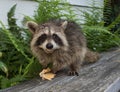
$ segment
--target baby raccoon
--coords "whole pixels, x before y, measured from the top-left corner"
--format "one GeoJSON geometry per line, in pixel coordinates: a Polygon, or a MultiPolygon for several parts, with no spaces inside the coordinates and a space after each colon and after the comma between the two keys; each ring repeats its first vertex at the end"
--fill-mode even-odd
{"type": "Polygon", "coordinates": [[[56,72],[65,67],[69,67],[68,75],[78,75],[78,71],[80,67],[84,60],[88,60],[91,62],[96,61],[98,58],[98,54],[96,54],[87,49],[86,44],[86,40],[82,32],[81,33],[81,28],[75,23],[70,21],[58,20],[53,20],[42,24],[38,24],[34,22],[31,21],[27,23],[27,25],[33,36],[32,40],[31,41],[31,49],[33,53],[38,59],[41,64],[45,67],[50,63],[52,63],[52,69],[51,67],[52,72],[56,73],[56,72]],[[90,61],[89,59],[90,57],[90,61]],[[88,58],[85,58],[86,57],[88,58]]]}

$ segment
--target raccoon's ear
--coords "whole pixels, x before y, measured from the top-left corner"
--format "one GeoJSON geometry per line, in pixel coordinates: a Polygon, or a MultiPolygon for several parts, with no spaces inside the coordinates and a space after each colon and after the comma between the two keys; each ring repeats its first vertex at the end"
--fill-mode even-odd
{"type": "Polygon", "coordinates": [[[31,32],[32,33],[34,34],[38,26],[38,24],[32,21],[28,21],[26,25],[27,25],[27,26],[31,32]]]}
{"type": "Polygon", "coordinates": [[[63,29],[66,29],[68,22],[69,21],[64,21],[61,26],[63,29]]]}

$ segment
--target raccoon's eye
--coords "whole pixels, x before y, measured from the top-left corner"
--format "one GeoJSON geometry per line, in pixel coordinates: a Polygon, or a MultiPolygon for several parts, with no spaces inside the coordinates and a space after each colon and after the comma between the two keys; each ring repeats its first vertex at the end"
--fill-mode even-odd
{"type": "Polygon", "coordinates": [[[47,35],[45,34],[43,34],[37,39],[36,44],[36,45],[40,45],[47,39],[47,35]]]}
{"type": "Polygon", "coordinates": [[[63,43],[59,36],[56,35],[58,34],[53,34],[52,36],[54,41],[58,44],[58,45],[63,46],[63,43]]]}
{"type": "Polygon", "coordinates": [[[59,37],[55,34],[53,34],[53,39],[55,39],[59,37]]]}

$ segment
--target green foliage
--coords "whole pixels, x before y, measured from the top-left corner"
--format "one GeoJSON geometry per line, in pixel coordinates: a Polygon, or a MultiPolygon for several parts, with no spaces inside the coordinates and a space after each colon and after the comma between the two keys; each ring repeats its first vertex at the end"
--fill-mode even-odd
{"type": "Polygon", "coordinates": [[[8,69],[6,64],[1,61],[0,62],[0,68],[6,75],[7,77],[8,75],[8,69]]]}
{"type": "Polygon", "coordinates": [[[17,76],[12,77],[14,78],[9,79],[4,77],[0,78],[1,80],[1,88],[6,88],[12,86],[13,86],[26,79],[21,75],[17,75],[17,76]]]}
{"type": "Polygon", "coordinates": [[[42,67],[40,64],[37,60],[34,60],[34,58],[32,58],[33,60],[27,65],[26,68],[24,69],[24,73],[23,76],[26,76],[27,78],[31,78],[37,76],[42,69],[42,67]],[[27,76],[26,75],[27,75],[27,76]]]}
{"type": "MultiPolygon", "coordinates": [[[[24,80],[26,80],[32,77],[33,77],[37,76],[42,67],[39,63],[34,57],[31,53],[30,46],[29,47],[30,43],[31,36],[30,32],[26,29],[18,26],[16,22],[17,20],[14,16],[16,5],[14,5],[10,10],[7,15],[8,17],[8,27],[7,29],[1,21],[0,22],[2,28],[0,28],[0,74],[0,89],[3,88],[9,87],[15,85],[24,80]]],[[[88,47],[96,51],[103,51],[108,49],[114,46],[120,46],[120,37],[119,33],[120,31],[120,27],[117,31],[113,33],[112,34],[109,30],[113,28],[117,24],[119,24],[120,20],[120,16],[117,17],[115,21],[110,24],[109,26],[105,27],[104,28],[104,23],[101,13],[102,15],[102,10],[94,8],[91,9],[86,11],[82,11],[84,19],[86,19],[84,21],[83,30],[86,37],[88,41],[88,47]]],[[[33,18],[29,17],[30,16],[25,16],[25,19],[35,21],[39,23],[42,23],[50,19],[55,18],[60,18],[70,20],[79,21],[79,19],[77,19],[70,6],[66,1],[60,0],[37,0],[39,5],[38,4],[38,9],[36,10],[34,15],[33,18]],[[58,4],[60,3],[65,3],[63,4],[58,4]]]]}
{"type": "Polygon", "coordinates": [[[103,12],[104,16],[103,17],[105,18],[103,18],[105,22],[105,26],[110,24],[114,19],[114,16],[112,12],[112,9],[111,2],[112,4],[111,0],[104,0],[104,11],[103,12]]]}
{"type": "Polygon", "coordinates": [[[120,29],[120,1],[118,0],[104,0],[104,4],[103,17],[104,22],[105,21],[104,25],[109,28],[107,29],[112,32],[119,31],[120,34],[120,31],[117,29],[120,29]]]}
{"type": "Polygon", "coordinates": [[[118,17],[116,17],[116,19],[110,25],[108,25],[108,30],[114,29],[115,31],[119,31],[120,34],[120,14],[118,15],[118,17]],[[116,30],[115,30],[116,29],[116,30]]]}
{"type": "Polygon", "coordinates": [[[87,26],[85,25],[83,29],[84,29],[84,32],[86,36],[88,43],[88,47],[93,50],[101,52],[102,51],[108,50],[108,49],[116,46],[120,46],[120,38],[119,34],[115,33],[117,34],[114,33],[114,34],[108,31],[106,27],[94,26],[87,26]]]}
{"type": "Polygon", "coordinates": [[[17,27],[19,30],[19,28],[16,23],[16,18],[14,18],[15,8],[16,10],[16,5],[14,5],[10,10],[7,15],[8,19],[8,22],[9,28],[12,32],[12,29],[15,34],[14,30],[17,30],[17,27]]]}
{"type": "Polygon", "coordinates": [[[71,20],[75,20],[75,15],[72,10],[69,4],[66,0],[38,0],[39,6],[38,4],[38,9],[35,11],[34,18],[29,18],[31,17],[26,16],[27,20],[33,20],[37,22],[38,23],[42,23],[51,19],[57,19],[61,18],[71,20]],[[61,3],[63,4],[60,4],[61,3]]]}
{"type": "Polygon", "coordinates": [[[83,10],[85,11],[81,11],[82,15],[82,18],[84,19],[80,19],[84,21],[84,25],[91,26],[96,25],[103,26],[104,24],[104,22],[101,17],[102,15],[102,9],[96,9],[95,4],[94,6],[94,2],[92,7],[94,8],[83,10]]]}
{"type": "Polygon", "coordinates": [[[120,46],[120,37],[117,31],[115,32],[117,33],[112,33],[108,30],[111,30],[118,22],[119,24],[119,17],[113,22],[108,26],[106,27],[104,27],[104,21],[101,19],[103,19],[102,15],[102,11],[104,10],[100,9],[96,9],[94,5],[94,3],[92,6],[93,8],[86,11],[82,11],[82,14],[84,18],[84,22],[83,29],[84,33],[86,36],[88,44],[88,47],[93,50],[101,52],[102,51],[108,50],[108,49],[116,46],[120,46]]]}
{"type": "Polygon", "coordinates": [[[0,50],[1,54],[0,59],[0,73],[3,75],[0,75],[0,82],[1,80],[0,88],[3,88],[8,87],[14,85],[27,78],[30,77],[36,76],[34,72],[33,72],[35,64],[36,64],[35,72],[40,71],[40,67],[41,68],[40,64],[36,63],[37,60],[32,59],[34,58],[31,53],[29,45],[30,41],[30,34],[27,29],[21,28],[16,24],[16,18],[14,16],[16,5],[14,5],[10,10],[8,13],[8,27],[7,29],[1,21],[0,22],[0,23],[2,27],[0,30],[0,50]],[[31,67],[31,71],[30,69],[31,67]]]}

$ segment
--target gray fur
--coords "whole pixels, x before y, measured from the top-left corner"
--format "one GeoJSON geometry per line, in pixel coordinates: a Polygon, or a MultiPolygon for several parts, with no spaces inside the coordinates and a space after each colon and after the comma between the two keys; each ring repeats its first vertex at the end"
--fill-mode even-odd
{"type": "MultiPolygon", "coordinates": [[[[90,58],[92,55],[93,54],[86,53],[88,49],[87,50],[86,44],[86,40],[81,30],[80,26],[75,23],[70,21],[64,22],[64,20],[52,20],[54,21],[49,21],[45,23],[38,25],[34,25],[35,24],[34,22],[32,27],[31,27],[31,23],[30,26],[28,22],[28,26],[31,31],[30,27],[31,28],[34,27],[39,26],[36,28],[36,32],[33,34],[33,38],[31,42],[31,49],[33,53],[38,59],[40,63],[44,66],[46,66],[50,63],[53,63],[52,70],[54,72],[56,72],[65,67],[69,67],[70,69],[69,73],[70,75],[74,75],[78,73],[77,72],[85,58],[86,54],[87,56],[87,57],[91,54],[90,58]],[[62,46],[58,49],[56,49],[51,53],[46,53],[44,49],[37,47],[39,46],[34,45],[37,39],[38,38],[34,38],[41,32],[40,30],[40,26],[42,25],[46,25],[50,27],[56,28],[57,30],[55,31],[58,31],[63,32],[58,28],[61,28],[63,30],[65,38],[63,39],[61,38],[63,42],[65,39],[67,45],[62,46]]],[[[94,57],[98,57],[96,56],[94,55],[94,57]]],[[[93,60],[90,62],[94,61],[96,60],[93,60]]],[[[90,50],[89,51],[90,53],[90,50]]]]}

